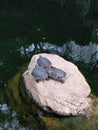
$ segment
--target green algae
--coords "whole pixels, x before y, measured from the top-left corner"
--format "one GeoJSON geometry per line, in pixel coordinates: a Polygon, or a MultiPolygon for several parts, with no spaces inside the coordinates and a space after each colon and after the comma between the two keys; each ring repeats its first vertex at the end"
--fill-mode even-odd
{"type": "Polygon", "coordinates": [[[96,116],[92,115],[92,116],[88,118],[84,116],[81,115],[73,117],[74,116],[64,117],[43,117],[43,119],[46,125],[47,130],[61,130],[59,129],[66,130],[97,130],[98,128],[98,119],[96,119],[98,116],[98,111],[96,116]]]}

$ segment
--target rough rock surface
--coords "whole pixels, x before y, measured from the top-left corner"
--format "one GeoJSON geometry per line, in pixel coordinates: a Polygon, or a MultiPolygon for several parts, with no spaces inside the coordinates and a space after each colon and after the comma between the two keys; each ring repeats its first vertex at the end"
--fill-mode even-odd
{"type": "Polygon", "coordinates": [[[89,86],[85,79],[76,66],[72,63],[67,61],[59,56],[52,54],[47,54],[43,53],[43,54],[34,55],[32,58],[27,70],[24,72],[23,77],[26,88],[29,93],[29,94],[39,106],[43,108],[44,110],[54,112],[61,115],[72,115],[87,114],[88,110],[90,106],[90,100],[88,97],[91,91],[89,86]],[[56,67],[66,72],[65,84],[64,82],[63,84],[57,81],[51,79],[47,80],[49,81],[45,80],[38,82],[36,82],[34,78],[31,74],[31,73],[33,69],[37,63],[37,59],[39,58],[39,55],[41,55],[47,58],[52,62],[52,66],[56,67]]]}

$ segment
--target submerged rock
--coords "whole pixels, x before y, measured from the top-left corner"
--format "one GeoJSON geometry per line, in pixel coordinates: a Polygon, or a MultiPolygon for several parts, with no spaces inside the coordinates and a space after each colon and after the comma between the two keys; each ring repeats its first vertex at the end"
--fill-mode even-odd
{"type": "Polygon", "coordinates": [[[29,93],[29,94],[33,99],[42,109],[47,111],[49,112],[53,112],[60,115],[78,115],[82,114],[85,115],[89,114],[89,109],[91,104],[90,98],[88,98],[89,95],[91,91],[89,86],[85,79],[76,66],[72,63],[67,61],[60,57],[56,55],[50,54],[39,54],[33,56],[27,70],[24,72],[23,77],[26,88],[29,93]],[[39,82],[36,82],[35,78],[31,75],[32,71],[37,63],[37,61],[39,57],[39,55],[40,55],[49,59],[52,64],[52,66],[57,68],[60,69],[66,73],[65,81],[62,85],[62,83],[55,80],[50,79],[47,81],[48,80],[43,80],[39,82]]]}

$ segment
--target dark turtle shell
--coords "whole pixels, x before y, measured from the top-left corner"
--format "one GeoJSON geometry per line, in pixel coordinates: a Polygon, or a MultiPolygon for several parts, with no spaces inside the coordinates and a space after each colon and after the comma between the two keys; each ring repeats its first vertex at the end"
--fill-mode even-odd
{"type": "Polygon", "coordinates": [[[47,58],[40,56],[39,57],[37,61],[37,63],[40,67],[41,66],[45,68],[47,68],[51,66],[51,64],[50,60],[47,59],[47,58]]]}
{"type": "Polygon", "coordinates": [[[62,83],[66,82],[65,81],[65,79],[66,73],[60,69],[59,69],[55,67],[51,67],[48,72],[49,76],[49,78],[59,81],[62,83]]]}
{"type": "Polygon", "coordinates": [[[41,80],[43,80],[48,79],[48,73],[47,72],[43,67],[36,65],[31,74],[32,74],[37,82],[41,80]]]}

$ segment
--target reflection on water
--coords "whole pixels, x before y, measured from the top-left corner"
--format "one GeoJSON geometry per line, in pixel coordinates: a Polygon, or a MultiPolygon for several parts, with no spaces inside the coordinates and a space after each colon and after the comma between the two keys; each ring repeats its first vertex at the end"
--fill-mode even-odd
{"type": "Polygon", "coordinates": [[[81,46],[75,43],[75,41],[69,41],[71,42],[66,42],[68,43],[61,45],[63,46],[59,46],[55,44],[53,44],[46,42],[41,42],[35,46],[35,44],[33,43],[26,48],[25,48],[22,46],[21,45],[20,52],[21,56],[30,56],[31,53],[31,56],[34,52],[38,53],[45,52],[52,53],[56,54],[61,55],[64,57],[65,57],[65,54],[70,59],[77,62],[80,61],[82,61],[84,63],[96,63],[98,59],[98,45],[94,43],[91,42],[87,45],[81,46]]]}
{"type": "Polygon", "coordinates": [[[7,105],[8,104],[0,104],[0,130],[5,130],[3,129],[12,130],[17,130],[15,129],[20,130],[29,130],[29,128],[20,126],[19,120],[18,120],[16,112],[10,109],[7,105]]]}
{"type": "Polygon", "coordinates": [[[2,112],[3,113],[7,114],[8,109],[9,109],[7,105],[8,104],[3,104],[1,105],[0,103],[0,109],[2,112]]]}

